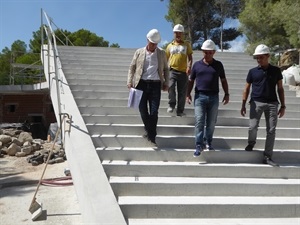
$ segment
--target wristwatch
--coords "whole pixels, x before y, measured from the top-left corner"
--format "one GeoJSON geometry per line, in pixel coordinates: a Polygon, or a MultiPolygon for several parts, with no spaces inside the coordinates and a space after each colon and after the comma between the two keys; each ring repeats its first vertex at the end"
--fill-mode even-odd
{"type": "Polygon", "coordinates": [[[286,109],[286,106],[284,105],[282,105],[281,108],[286,109]]]}

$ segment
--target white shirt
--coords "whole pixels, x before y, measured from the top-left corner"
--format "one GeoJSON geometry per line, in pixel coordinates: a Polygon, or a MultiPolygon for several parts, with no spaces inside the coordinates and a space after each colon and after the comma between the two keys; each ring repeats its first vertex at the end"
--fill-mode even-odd
{"type": "Polygon", "coordinates": [[[145,63],[144,61],[143,73],[141,79],[146,80],[160,80],[160,78],[158,72],[158,61],[156,48],[154,52],[150,52],[146,50],[145,63]]]}

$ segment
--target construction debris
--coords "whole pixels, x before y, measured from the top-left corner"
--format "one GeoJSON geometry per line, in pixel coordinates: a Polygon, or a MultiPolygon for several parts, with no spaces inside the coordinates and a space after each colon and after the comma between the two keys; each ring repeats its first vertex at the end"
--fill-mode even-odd
{"type": "MultiPolygon", "coordinates": [[[[32,166],[37,166],[37,165],[45,163],[48,157],[51,148],[53,144],[51,140],[33,139],[32,134],[29,132],[24,131],[17,128],[2,128],[0,131],[0,156],[3,157],[6,155],[18,157],[27,157],[27,162],[32,164],[32,166]]],[[[55,143],[53,153],[48,163],[51,164],[64,162],[66,159],[65,151],[61,148],[61,144],[58,142],[55,143]]]]}

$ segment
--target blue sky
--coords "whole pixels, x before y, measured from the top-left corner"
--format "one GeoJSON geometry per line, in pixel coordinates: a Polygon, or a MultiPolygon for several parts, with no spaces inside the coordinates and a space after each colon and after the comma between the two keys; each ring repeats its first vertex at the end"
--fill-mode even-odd
{"type": "MultiPolygon", "coordinates": [[[[103,38],[111,44],[118,43],[121,48],[138,48],[146,45],[146,35],[149,30],[155,28],[160,31],[162,38],[161,45],[172,40],[173,36],[172,28],[172,24],[164,19],[168,11],[167,5],[169,1],[151,0],[0,0],[0,51],[6,47],[10,48],[12,43],[17,40],[23,40],[28,46],[30,38],[32,40],[32,33],[38,30],[41,24],[41,9],[46,12],[48,16],[52,18],[54,22],[59,28],[73,32],[82,29],[88,30],[103,38]]],[[[243,51],[241,38],[234,42],[233,47],[230,51],[243,51]]],[[[231,21],[233,24],[237,26],[237,21],[231,21]]]]}

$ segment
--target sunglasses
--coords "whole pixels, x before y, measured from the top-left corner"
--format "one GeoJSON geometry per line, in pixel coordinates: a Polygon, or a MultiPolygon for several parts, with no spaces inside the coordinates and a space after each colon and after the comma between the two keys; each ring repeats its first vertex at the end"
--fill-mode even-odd
{"type": "Polygon", "coordinates": [[[267,58],[267,56],[265,55],[257,55],[259,56],[254,56],[254,59],[257,59],[261,60],[265,58],[267,58]]]}
{"type": "Polygon", "coordinates": [[[216,52],[212,51],[203,51],[204,54],[208,55],[212,55],[216,52]]]}

